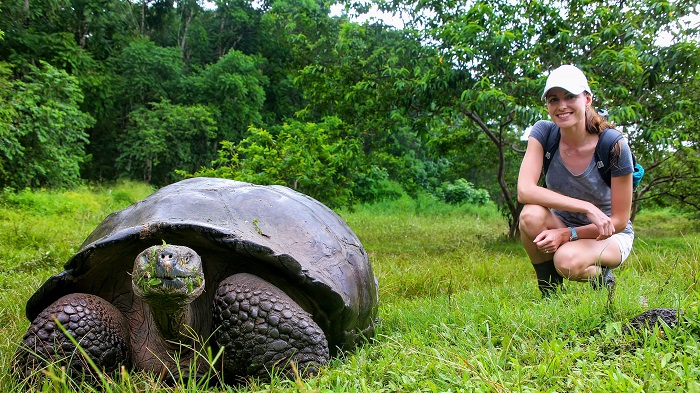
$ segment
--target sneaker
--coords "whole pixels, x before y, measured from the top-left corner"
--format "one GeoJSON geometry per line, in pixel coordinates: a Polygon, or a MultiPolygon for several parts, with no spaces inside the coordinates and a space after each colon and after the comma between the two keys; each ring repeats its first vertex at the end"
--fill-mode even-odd
{"type": "Polygon", "coordinates": [[[598,276],[590,280],[589,282],[593,289],[598,290],[605,288],[611,291],[614,289],[616,282],[615,276],[610,268],[606,267],[601,267],[601,274],[598,276]]]}

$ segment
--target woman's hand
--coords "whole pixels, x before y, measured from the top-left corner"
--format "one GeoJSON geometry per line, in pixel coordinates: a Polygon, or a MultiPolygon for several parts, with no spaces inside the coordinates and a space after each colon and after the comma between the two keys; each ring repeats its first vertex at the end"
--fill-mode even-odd
{"type": "Polygon", "coordinates": [[[568,228],[557,228],[553,229],[549,229],[542,232],[536,236],[533,242],[541,252],[547,254],[556,252],[560,246],[568,240],[567,232],[568,234],[569,232],[568,228]]]}
{"type": "Polygon", "coordinates": [[[598,228],[599,234],[595,240],[603,240],[611,236],[615,233],[615,228],[612,219],[595,206],[591,204],[589,209],[586,211],[586,215],[591,222],[598,228]]]}

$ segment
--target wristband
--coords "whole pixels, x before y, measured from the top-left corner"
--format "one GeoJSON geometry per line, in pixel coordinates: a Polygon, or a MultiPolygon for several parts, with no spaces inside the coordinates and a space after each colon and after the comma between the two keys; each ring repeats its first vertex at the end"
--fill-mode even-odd
{"type": "Polygon", "coordinates": [[[568,227],[569,230],[570,228],[571,234],[569,241],[574,241],[578,240],[578,235],[576,231],[573,227],[568,227]]]}

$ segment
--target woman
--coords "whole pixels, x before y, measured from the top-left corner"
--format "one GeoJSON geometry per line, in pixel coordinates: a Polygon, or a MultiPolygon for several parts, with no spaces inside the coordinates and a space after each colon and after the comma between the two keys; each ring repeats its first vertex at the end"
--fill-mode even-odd
{"type": "Polygon", "coordinates": [[[596,289],[604,285],[612,290],[615,282],[611,269],[619,266],[630,254],[634,237],[632,226],[629,220],[632,200],[632,154],[624,137],[613,148],[611,154],[611,176],[610,187],[606,184],[596,167],[594,153],[601,131],[614,127],[595,112],[592,106],[592,94],[586,78],[582,71],[571,65],[565,65],[551,72],[547,80],[543,95],[551,121],[539,121],[532,127],[525,155],[520,168],[518,183],[518,200],[525,205],[522,210],[519,223],[522,243],[536,272],[539,288],[544,298],[550,296],[562,283],[564,278],[576,281],[589,281],[596,289]],[[546,176],[546,188],[538,185],[543,166],[545,141],[549,133],[560,133],[560,144],[552,158],[546,176]]]}

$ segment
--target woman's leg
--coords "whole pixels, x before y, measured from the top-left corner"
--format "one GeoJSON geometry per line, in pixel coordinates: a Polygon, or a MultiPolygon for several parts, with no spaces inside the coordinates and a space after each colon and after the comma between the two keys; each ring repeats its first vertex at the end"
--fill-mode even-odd
{"type": "Polygon", "coordinates": [[[525,205],[520,213],[519,226],[521,241],[532,263],[537,264],[552,259],[552,254],[542,253],[533,242],[536,236],[547,229],[562,228],[567,226],[547,208],[537,205],[525,205]]]}
{"type": "Polygon", "coordinates": [[[598,241],[594,239],[582,239],[572,242],[568,242],[559,247],[554,258],[555,265],[560,274],[569,280],[580,281],[588,281],[601,275],[601,267],[615,267],[619,266],[622,260],[622,256],[618,242],[614,238],[609,238],[604,240],[598,241]]]}
{"type": "Polygon", "coordinates": [[[538,285],[543,297],[549,297],[563,282],[562,276],[556,270],[552,254],[545,253],[541,252],[533,242],[534,238],[543,231],[548,229],[564,227],[564,225],[550,210],[544,207],[536,205],[525,205],[521,211],[519,225],[521,240],[536,273],[538,285]]]}

